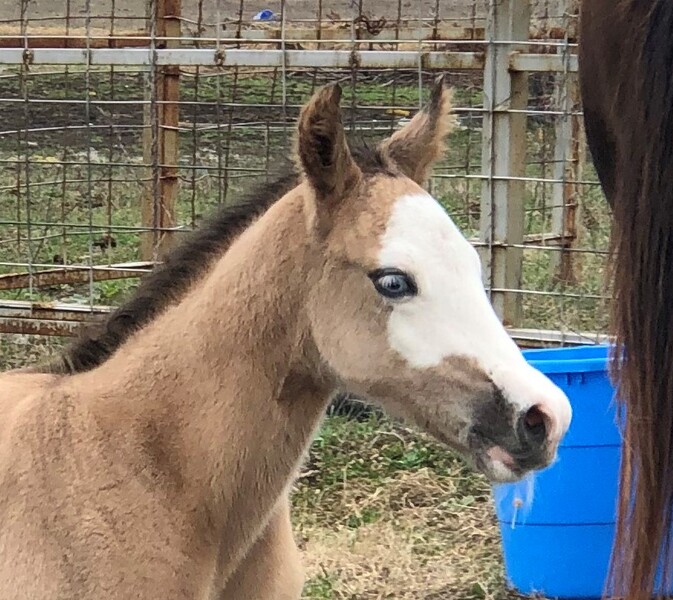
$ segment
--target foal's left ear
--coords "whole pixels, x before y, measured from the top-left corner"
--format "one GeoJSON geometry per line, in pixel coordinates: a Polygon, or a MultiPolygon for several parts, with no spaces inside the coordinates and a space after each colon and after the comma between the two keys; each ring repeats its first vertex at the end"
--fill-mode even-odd
{"type": "Polygon", "coordinates": [[[444,151],[445,147],[445,138],[455,125],[455,117],[451,114],[452,108],[452,90],[447,87],[446,77],[442,76],[435,82],[428,104],[418,113],[408,123],[380,145],[380,150],[386,155],[401,169],[404,174],[421,185],[425,184],[431,173],[434,164],[444,151]]]}
{"type": "Polygon", "coordinates": [[[360,178],[361,173],[352,156],[347,143],[342,121],[340,105],[341,87],[337,84],[330,84],[318,90],[301,111],[298,124],[297,139],[297,153],[301,168],[314,190],[320,201],[334,202],[344,197],[360,178]]]}

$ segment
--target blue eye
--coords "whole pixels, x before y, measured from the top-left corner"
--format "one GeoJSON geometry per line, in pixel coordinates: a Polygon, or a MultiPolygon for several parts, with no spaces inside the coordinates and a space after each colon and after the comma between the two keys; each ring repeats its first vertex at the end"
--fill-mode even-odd
{"type": "Polygon", "coordinates": [[[387,298],[394,299],[415,296],[418,292],[417,287],[412,277],[398,269],[392,268],[377,269],[369,275],[378,293],[387,298]]]}

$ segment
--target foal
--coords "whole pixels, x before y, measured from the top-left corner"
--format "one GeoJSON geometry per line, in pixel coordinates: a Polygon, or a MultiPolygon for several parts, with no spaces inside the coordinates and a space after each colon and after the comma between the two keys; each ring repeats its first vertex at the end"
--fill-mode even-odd
{"type": "Polygon", "coordinates": [[[450,121],[450,92],[439,81],[426,108],[370,154],[350,153],[341,122],[338,85],[321,88],[302,110],[296,135],[301,179],[198,272],[198,277],[130,335],[118,335],[119,345],[108,357],[69,374],[12,372],[0,377],[0,394],[7,400],[0,424],[0,598],[33,598],[295,600],[301,596],[302,576],[290,525],[287,498],[289,485],[332,394],[339,389],[368,398],[463,452],[493,481],[510,481],[550,464],[572,417],[564,393],[527,363],[494,314],[482,286],[479,258],[438,203],[421,188],[441,152],[450,121]]]}

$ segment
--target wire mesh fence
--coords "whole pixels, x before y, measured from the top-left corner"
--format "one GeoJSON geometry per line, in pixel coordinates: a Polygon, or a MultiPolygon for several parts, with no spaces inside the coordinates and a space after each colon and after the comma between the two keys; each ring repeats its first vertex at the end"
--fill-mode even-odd
{"type": "Polygon", "coordinates": [[[608,296],[603,279],[611,222],[584,146],[576,76],[576,1],[460,0],[455,2],[360,0],[322,1],[140,0],[25,0],[0,4],[0,325],[4,349],[36,342],[25,334],[70,335],[87,319],[103,314],[131,291],[141,276],[215,205],[229,201],[253,183],[272,178],[289,163],[294,119],[316,86],[337,80],[343,84],[345,121],[354,136],[372,143],[399,127],[420,107],[436,74],[446,72],[454,89],[458,127],[450,137],[447,155],[435,171],[430,188],[483,254],[486,282],[498,311],[522,343],[594,341],[606,329],[608,296]]]}

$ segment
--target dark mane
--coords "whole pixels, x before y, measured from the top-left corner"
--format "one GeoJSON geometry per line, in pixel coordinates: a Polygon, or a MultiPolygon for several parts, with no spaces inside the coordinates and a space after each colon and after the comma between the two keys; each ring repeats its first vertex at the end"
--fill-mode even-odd
{"type": "Polygon", "coordinates": [[[108,315],[103,321],[86,328],[76,340],[67,347],[57,359],[36,369],[41,372],[72,374],[89,370],[104,362],[126,341],[133,332],[150,322],[168,306],[182,297],[197,278],[204,273],[214,257],[223,254],[236,237],[255,219],[261,215],[277,200],[297,184],[297,174],[289,173],[279,178],[274,182],[260,187],[233,204],[223,205],[196,230],[170,252],[164,262],[143,278],[135,294],[127,301],[108,315]]]}
{"type": "MultiPolygon", "coordinates": [[[[273,182],[262,184],[236,202],[222,206],[196,230],[170,252],[164,262],[143,278],[134,295],[100,322],[87,327],[58,357],[50,362],[28,369],[33,372],[64,374],[73,374],[87,371],[103,363],[136,331],[149,323],[167,307],[181,299],[191,286],[207,269],[214,258],[222,255],[242,231],[266,211],[279,199],[299,183],[299,174],[287,168],[285,173],[273,182]]],[[[354,158],[363,172],[367,175],[383,173],[393,174],[379,150],[361,146],[352,151],[354,158]]]]}

